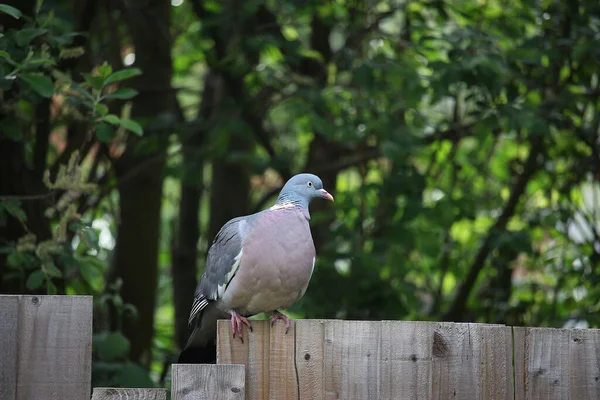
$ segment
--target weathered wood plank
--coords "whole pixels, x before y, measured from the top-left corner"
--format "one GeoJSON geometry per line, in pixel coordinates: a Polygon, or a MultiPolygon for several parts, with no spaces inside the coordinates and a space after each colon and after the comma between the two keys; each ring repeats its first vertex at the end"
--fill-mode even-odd
{"type": "MultiPolygon", "coordinates": [[[[524,378],[516,377],[524,381],[522,389],[518,388],[517,393],[525,400],[539,400],[570,399],[569,376],[569,349],[570,331],[565,329],[539,328],[520,328],[526,331],[515,336],[515,349],[524,348],[524,355],[522,359],[522,368],[518,368],[524,373],[524,378]],[[521,339],[524,343],[518,343],[516,339],[521,339]]],[[[518,355],[515,361],[522,356],[518,355]]],[[[518,332],[517,327],[514,332],[518,332]]]]}
{"type": "Polygon", "coordinates": [[[512,366],[512,342],[510,328],[499,325],[439,323],[433,332],[432,341],[432,399],[445,399],[449,398],[471,400],[513,399],[512,366]]]}
{"type": "Polygon", "coordinates": [[[285,323],[282,321],[278,321],[270,329],[269,362],[269,400],[298,400],[298,386],[295,362],[295,322],[291,323],[288,333],[285,333],[285,323]]]}
{"type": "Polygon", "coordinates": [[[19,304],[19,296],[0,296],[0,399],[13,400],[17,398],[17,375],[18,367],[17,363],[18,357],[17,353],[18,349],[18,326],[19,304]]]}
{"type": "MultiPolygon", "coordinates": [[[[13,392],[13,399],[20,400],[55,398],[65,400],[78,400],[90,397],[91,387],[92,312],[92,296],[15,296],[18,300],[18,310],[17,323],[3,321],[3,330],[13,329],[12,336],[17,338],[16,348],[17,357],[15,389],[7,389],[13,392]]],[[[0,308],[9,307],[14,311],[14,296],[0,296],[0,308]]],[[[14,400],[9,397],[3,397],[3,400],[14,400]]]]}
{"type": "Polygon", "coordinates": [[[324,332],[325,320],[299,320],[295,322],[296,336],[296,365],[298,376],[298,384],[301,400],[321,400],[324,398],[323,389],[323,381],[324,341],[324,332]]]}
{"type": "Polygon", "coordinates": [[[570,331],[569,361],[570,399],[600,399],[600,330],[596,329],[574,329],[570,331]]]}
{"type": "Polygon", "coordinates": [[[217,361],[218,364],[243,364],[247,366],[246,371],[246,396],[248,400],[265,400],[269,399],[269,390],[270,330],[269,321],[252,321],[253,333],[244,327],[244,344],[237,338],[233,338],[231,331],[231,322],[226,320],[219,320],[217,326],[217,331],[218,335],[217,340],[218,344],[217,361]]]}
{"type": "Polygon", "coordinates": [[[160,388],[114,388],[96,387],[93,389],[92,400],[167,400],[167,390],[160,388]]]}
{"type": "Polygon", "coordinates": [[[232,364],[228,365],[200,364],[172,364],[172,377],[171,400],[240,400],[245,399],[245,366],[232,364]]]}
{"type": "Polygon", "coordinates": [[[333,321],[325,322],[324,367],[324,399],[366,399],[378,392],[379,380],[379,359],[381,324],[377,322],[361,321],[333,321]]]}
{"type": "Polygon", "coordinates": [[[515,399],[521,400],[556,399],[593,399],[600,398],[600,330],[594,329],[578,330],[543,328],[534,328],[514,327],[515,399]]]}
{"type": "Polygon", "coordinates": [[[395,399],[418,400],[432,399],[432,346],[433,334],[436,324],[427,322],[382,321],[381,326],[381,339],[379,393],[379,400],[395,399]]]}
{"type": "Polygon", "coordinates": [[[475,364],[479,358],[480,366],[478,380],[481,389],[479,398],[493,400],[514,400],[514,394],[512,356],[512,332],[510,327],[500,326],[478,325],[481,333],[481,344],[475,354],[475,364]]]}
{"type": "Polygon", "coordinates": [[[512,327],[513,335],[513,358],[514,368],[513,372],[514,376],[515,400],[525,400],[526,398],[525,392],[526,388],[526,367],[525,363],[526,357],[526,337],[528,330],[524,327],[512,327]]]}
{"type": "Polygon", "coordinates": [[[456,361],[456,349],[455,328],[453,323],[437,323],[431,337],[432,353],[432,394],[431,398],[435,400],[443,400],[455,397],[455,384],[457,371],[453,370],[460,364],[456,361]]]}

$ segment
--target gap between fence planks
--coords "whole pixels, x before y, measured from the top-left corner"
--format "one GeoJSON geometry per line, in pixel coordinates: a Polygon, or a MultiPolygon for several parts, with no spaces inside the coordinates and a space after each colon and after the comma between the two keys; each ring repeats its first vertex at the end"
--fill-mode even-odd
{"type": "Polygon", "coordinates": [[[232,338],[230,321],[218,322],[217,364],[246,364],[246,392],[248,400],[279,399],[430,399],[437,400],[454,399],[477,400],[600,399],[600,329],[575,330],[535,328],[512,328],[507,326],[486,324],[390,321],[297,320],[286,337],[282,323],[270,328],[268,321],[253,321],[254,333],[244,329],[245,344],[232,338]]]}
{"type": "Polygon", "coordinates": [[[93,390],[92,400],[167,400],[167,393],[166,389],[156,388],[113,388],[95,387],[93,390]]]}
{"type": "Polygon", "coordinates": [[[28,296],[0,295],[0,400],[60,399],[65,400],[90,399],[91,385],[92,315],[92,296],[28,296]]]}

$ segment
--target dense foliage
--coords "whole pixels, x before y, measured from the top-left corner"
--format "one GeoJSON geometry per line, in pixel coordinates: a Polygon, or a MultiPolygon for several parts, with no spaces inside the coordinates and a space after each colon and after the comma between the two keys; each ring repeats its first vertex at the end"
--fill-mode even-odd
{"type": "Polygon", "coordinates": [[[307,318],[448,320],[547,326],[600,326],[600,224],[600,143],[598,139],[600,120],[600,3],[593,1],[363,1],[64,0],[5,0],[0,6],[0,91],[0,293],[95,294],[94,383],[104,385],[141,386],[163,383],[168,365],[186,338],[186,319],[208,244],[227,219],[268,207],[286,178],[302,170],[319,174],[337,202],[313,205],[312,227],[319,258],[309,291],[289,312],[307,318]]]}

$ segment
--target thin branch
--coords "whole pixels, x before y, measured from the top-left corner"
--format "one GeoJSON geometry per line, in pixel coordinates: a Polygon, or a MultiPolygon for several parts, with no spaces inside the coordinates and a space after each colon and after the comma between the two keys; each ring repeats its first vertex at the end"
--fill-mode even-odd
{"type": "Polygon", "coordinates": [[[469,270],[466,278],[459,287],[455,298],[449,310],[444,316],[444,320],[451,321],[461,320],[469,297],[490,253],[493,249],[493,242],[505,229],[509,221],[515,213],[517,207],[520,199],[524,192],[530,180],[537,171],[539,167],[537,159],[543,150],[543,138],[540,136],[536,136],[532,139],[529,155],[525,163],[523,172],[518,178],[513,187],[509,198],[499,217],[486,236],[469,270]]]}

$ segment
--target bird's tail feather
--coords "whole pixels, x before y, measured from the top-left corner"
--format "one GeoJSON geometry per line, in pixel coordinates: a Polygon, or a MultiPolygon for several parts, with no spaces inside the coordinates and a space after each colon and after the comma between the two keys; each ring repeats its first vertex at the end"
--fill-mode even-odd
{"type": "Polygon", "coordinates": [[[178,363],[216,363],[216,336],[217,320],[227,318],[228,314],[220,310],[212,304],[209,304],[198,317],[198,321],[188,340],[186,346],[179,356],[178,363]]]}

